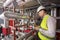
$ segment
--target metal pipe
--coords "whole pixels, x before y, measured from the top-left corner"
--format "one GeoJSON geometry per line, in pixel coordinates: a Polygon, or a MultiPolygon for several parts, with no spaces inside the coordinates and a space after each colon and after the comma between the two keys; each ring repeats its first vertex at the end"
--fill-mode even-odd
{"type": "Polygon", "coordinates": [[[6,1],[3,5],[3,7],[7,7],[8,6],[12,4],[10,3],[14,3],[14,6],[17,1],[18,5],[19,4],[22,5],[21,3],[23,2],[23,3],[27,3],[32,1],[34,0],[28,0],[30,1],[26,0],[24,1],[26,2],[21,1],[23,0],[18,0],[20,1],[16,0],[16,1],[15,3],[15,0],[7,0],[6,1]]]}
{"type": "Polygon", "coordinates": [[[41,5],[42,5],[41,2],[41,0],[37,0],[37,2],[41,5]]]}
{"type": "Polygon", "coordinates": [[[4,12],[5,17],[9,18],[13,18],[22,19],[20,18],[25,19],[23,18],[27,19],[28,17],[27,16],[23,16],[19,14],[7,11],[4,12]]]}
{"type": "Polygon", "coordinates": [[[3,5],[3,7],[7,7],[9,5],[14,1],[12,0],[6,0],[6,1],[3,5]]]}

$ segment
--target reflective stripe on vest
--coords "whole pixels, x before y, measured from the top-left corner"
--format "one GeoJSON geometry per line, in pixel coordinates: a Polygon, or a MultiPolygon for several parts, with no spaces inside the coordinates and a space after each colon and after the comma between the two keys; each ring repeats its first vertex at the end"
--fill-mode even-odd
{"type": "MultiPolygon", "coordinates": [[[[49,17],[49,15],[45,15],[40,25],[42,29],[47,30],[48,30],[47,23],[47,21],[49,17]]],[[[51,40],[45,36],[40,33],[42,32],[38,32],[38,37],[42,40],[51,40]]]]}

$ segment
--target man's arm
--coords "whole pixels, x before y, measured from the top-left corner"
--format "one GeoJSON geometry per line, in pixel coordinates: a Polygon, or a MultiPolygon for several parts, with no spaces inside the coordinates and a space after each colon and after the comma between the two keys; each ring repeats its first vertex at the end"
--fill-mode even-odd
{"type": "Polygon", "coordinates": [[[44,35],[51,38],[55,37],[56,25],[56,19],[52,18],[54,17],[49,17],[47,22],[48,30],[44,30],[40,28],[39,31],[44,35]]]}

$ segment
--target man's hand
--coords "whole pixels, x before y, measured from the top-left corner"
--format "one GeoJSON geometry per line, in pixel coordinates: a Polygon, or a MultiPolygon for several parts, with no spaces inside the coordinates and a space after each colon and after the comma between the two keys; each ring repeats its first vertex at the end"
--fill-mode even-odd
{"type": "Polygon", "coordinates": [[[39,27],[38,26],[33,28],[36,30],[39,30],[39,27]]]}

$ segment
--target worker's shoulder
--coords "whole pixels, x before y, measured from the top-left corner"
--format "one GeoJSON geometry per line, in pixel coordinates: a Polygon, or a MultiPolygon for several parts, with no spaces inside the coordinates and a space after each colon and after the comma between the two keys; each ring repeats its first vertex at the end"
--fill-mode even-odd
{"type": "Polygon", "coordinates": [[[49,19],[57,19],[55,17],[51,16],[49,16],[49,19]]]}
{"type": "Polygon", "coordinates": [[[56,18],[52,16],[49,16],[48,20],[56,21],[56,18]]]}

